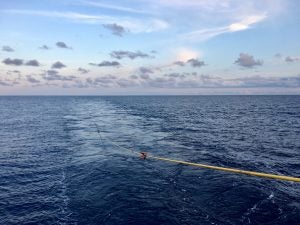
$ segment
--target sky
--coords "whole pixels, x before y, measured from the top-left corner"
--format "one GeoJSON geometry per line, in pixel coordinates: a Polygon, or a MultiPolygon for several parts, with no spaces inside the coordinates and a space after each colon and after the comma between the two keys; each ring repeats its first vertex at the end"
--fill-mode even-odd
{"type": "Polygon", "coordinates": [[[300,94],[300,0],[222,0],[117,0],[113,1],[103,0],[10,0],[0,2],[0,95],[170,95],[190,94],[194,95],[251,94],[300,94]]]}

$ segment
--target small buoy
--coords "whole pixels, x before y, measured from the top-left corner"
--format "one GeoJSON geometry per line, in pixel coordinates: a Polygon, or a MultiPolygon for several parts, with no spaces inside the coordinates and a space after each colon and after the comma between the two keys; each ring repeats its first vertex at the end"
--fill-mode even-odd
{"type": "Polygon", "coordinates": [[[141,155],[140,156],[141,159],[145,160],[147,156],[147,153],[145,152],[140,152],[141,155]]]}

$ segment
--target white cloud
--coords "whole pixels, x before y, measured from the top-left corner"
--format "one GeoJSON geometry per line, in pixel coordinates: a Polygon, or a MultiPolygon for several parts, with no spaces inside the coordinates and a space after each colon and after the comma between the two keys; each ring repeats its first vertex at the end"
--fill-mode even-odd
{"type": "Polygon", "coordinates": [[[146,32],[152,32],[156,31],[163,30],[167,29],[169,26],[169,24],[165,21],[157,19],[152,19],[150,23],[149,23],[147,27],[146,32]]]}
{"type": "Polygon", "coordinates": [[[242,30],[249,29],[251,25],[255,24],[262,21],[263,20],[267,17],[266,13],[262,13],[264,14],[248,16],[244,19],[241,21],[237,23],[230,24],[229,27],[229,31],[232,32],[240,31],[242,30]]]}
{"type": "Polygon", "coordinates": [[[111,24],[115,23],[120,25],[128,29],[134,33],[140,33],[145,32],[147,33],[154,32],[166,29],[170,26],[166,21],[160,19],[154,18],[144,18],[140,19],[128,17],[120,16],[95,15],[89,14],[85,14],[74,12],[53,11],[37,10],[23,10],[11,9],[9,10],[2,10],[1,12],[12,14],[16,14],[34,16],[38,16],[67,19],[78,23],[101,24],[111,24]]]}
{"type": "Polygon", "coordinates": [[[219,27],[215,28],[203,29],[190,32],[182,35],[181,38],[186,40],[193,41],[203,41],[213,37],[224,33],[229,32],[229,28],[227,27],[219,27]]]}
{"type": "Polygon", "coordinates": [[[251,25],[253,25],[262,21],[263,20],[267,17],[265,13],[264,14],[247,16],[242,20],[240,22],[232,23],[226,26],[198,30],[187,33],[183,35],[182,34],[182,38],[187,40],[194,41],[203,41],[216,36],[226,33],[230,33],[244,30],[252,28],[251,27],[251,25]]]}
{"type": "Polygon", "coordinates": [[[229,4],[233,1],[227,0],[220,1],[218,0],[184,0],[186,1],[178,0],[171,0],[173,1],[167,0],[156,0],[155,3],[165,7],[180,8],[189,8],[193,7],[209,9],[224,8],[228,8],[229,4]]]}
{"type": "Polygon", "coordinates": [[[140,10],[132,8],[121,6],[110,4],[105,3],[101,2],[89,1],[81,1],[81,3],[88,6],[92,6],[100,8],[109,9],[119,11],[131,13],[144,14],[149,14],[149,11],[140,10]]]}

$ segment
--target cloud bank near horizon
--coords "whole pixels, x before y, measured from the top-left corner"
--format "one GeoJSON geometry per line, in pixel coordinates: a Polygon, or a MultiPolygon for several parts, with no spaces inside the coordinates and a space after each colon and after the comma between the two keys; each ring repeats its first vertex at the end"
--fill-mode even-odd
{"type": "Polygon", "coordinates": [[[264,1],[250,0],[245,3],[237,0],[226,0],[221,3],[217,0],[176,0],[172,1],[162,0],[125,1],[117,0],[113,2],[107,0],[99,1],[92,0],[60,1],[45,0],[45,5],[37,7],[33,1],[29,0],[25,6],[21,4],[16,8],[16,0],[12,0],[6,4],[0,3],[1,18],[5,23],[1,37],[0,76],[1,95],[10,90],[24,90],[60,88],[67,90],[94,91],[100,89],[114,91],[130,89],[142,90],[157,89],[187,90],[192,89],[226,89],[259,88],[263,91],[267,88],[290,88],[300,94],[299,84],[300,64],[300,47],[298,43],[299,31],[292,28],[300,26],[300,17],[296,10],[300,3],[282,0],[264,1]]]}

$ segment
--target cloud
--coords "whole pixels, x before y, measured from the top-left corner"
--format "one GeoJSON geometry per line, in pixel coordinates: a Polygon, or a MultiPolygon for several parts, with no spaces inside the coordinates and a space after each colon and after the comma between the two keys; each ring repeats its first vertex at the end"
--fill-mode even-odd
{"type": "Polygon", "coordinates": [[[255,24],[262,21],[263,20],[267,17],[266,14],[267,13],[264,13],[262,14],[247,16],[241,21],[239,22],[230,24],[229,29],[230,32],[234,32],[244,30],[249,29],[251,25],[255,24]]]}
{"type": "Polygon", "coordinates": [[[42,81],[38,80],[32,76],[31,75],[27,75],[26,78],[27,81],[31,83],[36,84],[41,82],[42,81]]]}
{"type": "Polygon", "coordinates": [[[55,70],[47,70],[46,73],[47,74],[51,76],[53,75],[57,75],[59,72],[55,70]]]}
{"type": "Polygon", "coordinates": [[[58,61],[56,62],[53,64],[52,64],[51,68],[54,69],[60,69],[65,67],[67,66],[62,63],[63,62],[58,61]]]}
{"type": "Polygon", "coordinates": [[[173,62],[173,65],[177,65],[182,67],[186,65],[186,64],[190,64],[190,66],[195,67],[201,67],[205,65],[206,65],[204,61],[200,61],[199,59],[195,58],[191,58],[186,61],[187,62],[181,61],[177,61],[173,62]]]}
{"type": "Polygon", "coordinates": [[[300,87],[300,76],[280,77],[269,77],[255,76],[251,76],[253,77],[248,77],[230,80],[231,86],[234,87],[248,87],[252,88],[259,87],[287,87],[285,88],[292,87],[300,87]]]}
{"type": "Polygon", "coordinates": [[[0,80],[0,86],[14,86],[9,82],[0,80]]]}
{"type": "Polygon", "coordinates": [[[250,68],[254,67],[255,66],[261,66],[263,63],[263,61],[259,60],[255,60],[254,57],[246,53],[240,53],[239,57],[234,63],[239,65],[243,67],[250,68]]]}
{"type": "Polygon", "coordinates": [[[23,65],[23,60],[21,59],[13,59],[7,58],[5,59],[1,62],[7,65],[9,65],[18,66],[23,65]]]}
{"type": "Polygon", "coordinates": [[[205,65],[204,61],[201,61],[198,59],[191,58],[193,59],[190,59],[186,62],[188,63],[193,67],[201,67],[205,65]]]}
{"type": "Polygon", "coordinates": [[[102,3],[100,2],[86,1],[82,1],[85,5],[98,7],[101,8],[113,10],[125,12],[131,13],[144,14],[149,14],[149,11],[139,10],[132,8],[120,6],[109,4],[102,3]]]}
{"type": "Polygon", "coordinates": [[[273,56],[276,58],[282,58],[282,54],[281,53],[277,53],[273,56]]]}
{"type": "Polygon", "coordinates": [[[2,51],[10,52],[14,52],[14,49],[9,46],[3,46],[2,49],[2,51]]]}
{"type": "Polygon", "coordinates": [[[22,73],[18,70],[9,70],[5,73],[8,75],[15,74],[19,74],[22,73]]]}
{"type": "Polygon", "coordinates": [[[99,87],[97,86],[104,87],[114,87],[115,85],[115,81],[117,78],[115,76],[111,75],[107,75],[105,76],[94,78],[87,78],[86,81],[87,85],[94,87],[99,87]]]}
{"type": "Polygon", "coordinates": [[[71,47],[70,47],[66,44],[63,42],[60,41],[56,43],[56,45],[58,48],[71,49],[73,48],[71,47]]]}
{"type": "Polygon", "coordinates": [[[162,88],[268,88],[272,87],[289,88],[295,88],[300,87],[300,76],[280,77],[269,77],[255,76],[239,78],[231,79],[207,75],[197,75],[189,76],[184,73],[175,73],[171,74],[166,74],[166,78],[161,77],[151,78],[144,80],[139,84],[143,87],[162,88]]]}
{"type": "Polygon", "coordinates": [[[185,62],[181,61],[176,61],[172,64],[180,66],[185,66],[185,62]]]}
{"type": "Polygon", "coordinates": [[[162,88],[175,88],[176,86],[176,81],[175,79],[171,77],[167,78],[161,77],[156,77],[158,78],[150,79],[145,83],[142,84],[147,87],[162,88]]]}
{"type": "MultiPolygon", "coordinates": [[[[43,79],[50,81],[66,81],[70,82],[64,87],[87,88],[93,87],[116,88],[120,87],[123,88],[130,88],[134,87],[145,88],[166,88],[171,89],[202,88],[274,88],[278,87],[283,88],[296,88],[300,87],[300,75],[296,76],[278,77],[272,77],[254,76],[235,78],[226,78],[222,77],[185,72],[181,73],[174,73],[166,74],[162,77],[152,77],[147,74],[140,74],[140,76],[132,75],[127,78],[119,78],[113,75],[109,75],[93,78],[88,78],[82,81],[73,76],[63,76],[58,73],[58,71],[53,70],[49,70],[43,75],[43,79]]],[[[3,82],[10,83],[4,80],[3,82]]],[[[31,82],[35,84],[35,81],[31,82]]]]}
{"type": "Polygon", "coordinates": [[[136,75],[131,75],[130,78],[133,79],[138,79],[138,76],[136,75]]]}
{"type": "Polygon", "coordinates": [[[112,75],[108,75],[104,76],[95,78],[87,78],[86,81],[86,86],[93,87],[115,88],[121,87],[122,88],[133,87],[138,85],[137,81],[136,81],[132,79],[121,78],[119,79],[116,77],[112,75]]]}
{"type": "Polygon", "coordinates": [[[19,76],[16,78],[11,79],[13,78],[1,78],[0,76],[0,86],[12,86],[16,85],[20,83],[19,80],[20,80],[20,76],[19,76]]]}
{"type": "Polygon", "coordinates": [[[32,66],[36,67],[40,66],[40,64],[37,60],[33,59],[34,60],[29,60],[24,63],[24,60],[22,59],[13,59],[7,58],[2,61],[2,63],[3,63],[7,65],[19,66],[23,65],[28,66],[32,66]]]}
{"type": "Polygon", "coordinates": [[[145,80],[149,80],[150,78],[149,74],[153,74],[155,72],[150,68],[144,67],[140,67],[139,70],[140,75],[139,75],[141,79],[145,80]]]}
{"type": "Polygon", "coordinates": [[[38,47],[39,49],[44,50],[49,50],[51,48],[46,45],[41,45],[43,46],[38,47]]]}
{"type": "Polygon", "coordinates": [[[191,41],[204,41],[213,37],[226,33],[231,33],[240,31],[248,29],[250,29],[253,25],[262,21],[267,17],[265,13],[254,15],[249,15],[245,16],[245,18],[238,22],[232,23],[228,25],[224,26],[209,28],[194,31],[186,33],[181,36],[184,39],[191,41]]]}
{"type": "Polygon", "coordinates": [[[79,67],[78,70],[81,74],[84,74],[89,73],[89,70],[79,67]]]}
{"type": "Polygon", "coordinates": [[[287,56],[285,59],[286,62],[292,62],[299,61],[300,59],[300,57],[287,56]]]}
{"type": "Polygon", "coordinates": [[[92,63],[88,63],[91,65],[101,67],[118,67],[122,65],[118,62],[116,61],[102,61],[102,62],[98,64],[92,63]]]}
{"type": "Polygon", "coordinates": [[[149,80],[150,78],[149,74],[141,74],[139,75],[141,79],[145,80],[149,80]]]}
{"type": "Polygon", "coordinates": [[[43,79],[49,81],[74,81],[72,80],[76,79],[76,76],[66,76],[60,75],[58,71],[54,70],[48,70],[43,74],[42,75],[43,79]]]}
{"type": "Polygon", "coordinates": [[[37,60],[30,60],[26,62],[25,65],[28,66],[33,66],[37,67],[41,65],[40,64],[37,60]]]}
{"type": "Polygon", "coordinates": [[[117,36],[122,37],[123,35],[126,31],[124,27],[115,23],[111,24],[103,24],[103,27],[111,31],[112,34],[117,36]]]}
{"type": "Polygon", "coordinates": [[[119,59],[128,58],[134,60],[132,59],[141,58],[152,58],[154,57],[149,55],[149,54],[141,52],[141,51],[132,52],[130,51],[114,51],[110,53],[110,56],[113,58],[119,59]]]}
{"type": "Polygon", "coordinates": [[[186,76],[191,74],[187,73],[181,73],[176,72],[172,73],[164,74],[164,76],[175,78],[181,78],[181,79],[186,77],[186,76]]]}
{"type": "Polygon", "coordinates": [[[168,74],[164,74],[164,76],[176,78],[184,78],[185,76],[180,73],[170,73],[168,74]]]}
{"type": "Polygon", "coordinates": [[[63,83],[62,86],[64,88],[89,88],[89,86],[86,82],[79,80],[74,80],[73,82],[63,83]]]}
{"type": "Polygon", "coordinates": [[[153,71],[153,70],[149,68],[144,67],[140,67],[139,70],[140,73],[145,74],[150,74],[151,73],[152,75],[153,71]]]}
{"type": "Polygon", "coordinates": [[[118,80],[117,79],[116,83],[119,87],[124,88],[133,87],[137,86],[137,83],[133,80],[126,79],[123,78],[118,80]]]}
{"type": "Polygon", "coordinates": [[[10,9],[8,10],[2,10],[3,13],[16,14],[34,16],[39,16],[55,18],[60,19],[66,19],[76,23],[100,24],[111,24],[115,23],[130,30],[131,32],[136,33],[146,33],[155,32],[167,29],[170,25],[165,21],[160,19],[154,18],[141,18],[137,19],[136,17],[110,16],[106,15],[100,15],[84,14],[76,12],[64,11],[54,11],[32,10],[28,10],[10,9]]]}

